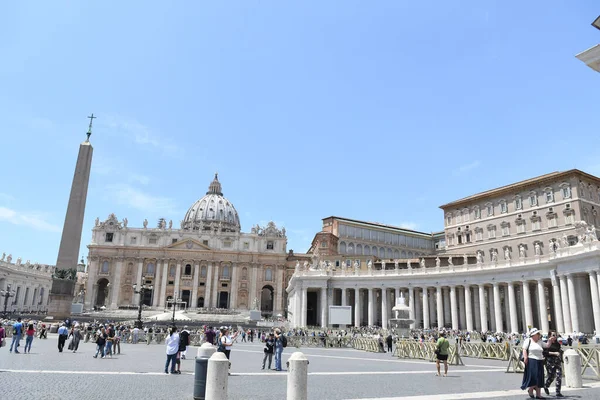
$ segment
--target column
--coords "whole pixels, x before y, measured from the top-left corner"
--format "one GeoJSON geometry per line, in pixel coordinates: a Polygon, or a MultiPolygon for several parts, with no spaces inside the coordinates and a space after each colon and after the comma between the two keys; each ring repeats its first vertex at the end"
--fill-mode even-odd
{"type": "Polygon", "coordinates": [[[166,305],[166,291],[168,274],[169,260],[163,260],[163,265],[162,278],[160,295],[159,306],[160,307],[164,308],[166,305]]]}
{"type": "Polygon", "coordinates": [[[438,329],[443,328],[444,326],[444,313],[442,295],[442,287],[438,286],[437,286],[436,290],[437,312],[437,319],[438,329]]]}
{"type": "MultiPolygon", "coordinates": [[[[213,270],[212,263],[209,262],[207,265],[207,271],[205,284],[204,295],[204,308],[210,308],[212,303],[211,302],[212,298],[211,293],[212,295],[212,290],[213,270]]],[[[250,310],[252,303],[253,299],[249,293],[248,304],[250,310]]]]}
{"type": "Polygon", "coordinates": [[[194,270],[193,275],[192,296],[191,303],[191,307],[192,309],[196,309],[197,307],[198,293],[198,287],[199,273],[200,267],[199,263],[195,262],[194,262],[193,266],[194,270]]]}
{"type": "Polygon", "coordinates": [[[598,290],[598,283],[597,276],[595,271],[591,271],[589,274],[589,278],[591,293],[592,305],[595,331],[597,335],[600,334],[600,298],[598,290]]]}
{"type": "MultiPolygon", "coordinates": [[[[409,309],[410,317],[413,321],[416,320],[415,315],[415,304],[414,297],[415,299],[414,293],[414,289],[411,287],[408,288],[408,293],[409,309]]],[[[410,324],[410,329],[414,329],[415,327],[415,322],[414,322],[410,324]]]]}
{"type": "Polygon", "coordinates": [[[458,311],[459,325],[459,329],[464,330],[466,329],[466,320],[465,301],[465,297],[464,290],[460,288],[457,289],[458,297],[458,305],[459,309],[458,311]]]}
{"type": "MultiPolygon", "coordinates": [[[[283,304],[283,294],[285,290],[284,283],[284,268],[280,265],[276,267],[277,287],[276,304],[273,311],[279,312],[283,314],[284,309],[283,304]]],[[[235,288],[237,293],[237,285],[231,289],[235,288]]],[[[232,299],[234,297],[232,294],[232,299]]]]}
{"type": "Polygon", "coordinates": [[[554,314],[556,322],[556,329],[558,333],[565,333],[564,326],[562,306],[559,283],[557,281],[558,277],[553,277],[551,281],[552,285],[553,292],[554,314]]]}
{"type": "Polygon", "coordinates": [[[307,323],[307,288],[303,287],[302,286],[301,297],[301,325],[302,327],[306,327],[307,323]]]}
{"type": "Polygon", "coordinates": [[[473,289],[473,293],[474,319],[474,325],[476,330],[482,331],[483,329],[481,323],[480,303],[479,298],[479,291],[476,285],[473,289]]]}
{"type": "Polygon", "coordinates": [[[345,288],[341,288],[341,305],[343,306],[347,306],[347,289],[345,288]]]}
{"type": "Polygon", "coordinates": [[[113,284],[111,284],[112,288],[112,292],[111,309],[118,309],[118,305],[121,288],[121,275],[123,268],[123,258],[118,258],[117,261],[114,275],[115,277],[113,284]]]}
{"type": "Polygon", "coordinates": [[[490,287],[486,287],[487,296],[488,304],[488,318],[490,329],[493,332],[497,332],[496,327],[496,321],[494,316],[495,314],[493,290],[493,285],[490,287]]]}
{"type": "Polygon", "coordinates": [[[532,308],[530,290],[528,281],[524,281],[522,289],[525,315],[525,319],[526,331],[533,327],[533,312],[532,308]]]}
{"type": "Polygon", "coordinates": [[[181,269],[181,260],[177,260],[176,270],[174,286],[174,291],[173,298],[176,299],[174,298],[180,299],[180,289],[181,269]]]}
{"type": "Polygon", "coordinates": [[[452,329],[454,330],[459,329],[458,326],[459,325],[458,318],[457,302],[456,293],[456,287],[451,285],[450,290],[450,309],[452,325],[452,329]]]}
{"type": "Polygon", "coordinates": [[[382,323],[381,325],[383,329],[387,329],[388,311],[388,300],[387,302],[388,292],[387,290],[384,286],[381,291],[382,319],[382,323]]]}
{"type": "Polygon", "coordinates": [[[510,314],[510,321],[511,333],[519,333],[518,322],[518,318],[514,286],[513,282],[508,282],[508,298],[510,314]]]}
{"type": "Polygon", "coordinates": [[[212,297],[213,307],[218,308],[219,306],[219,282],[220,284],[219,277],[220,279],[219,271],[220,267],[218,263],[216,263],[213,267],[213,272],[214,272],[213,276],[212,297]]]}
{"type": "Polygon", "coordinates": [[[566,276],[561,276],[563,277],[558,277],[560,285],[561,299],[563,318],[564,325],[564,329],[563,333],[570,333],[573,331],[571,321],[569,301],[569,297],[567,287],[567,280],[566,276]]]}
{"type": "Polygon", "coordinates": [[[321,327],[325,329],[328,325],[327,316],[327,289],[328,288],[324,287],[320,289],[321,311],[321,327]]]}
{"type": "Polygon", "coordinates": [[[159,263],[161,261],[157,260],[156,259],[155,273],[156,273],[153,286],[152,295],[152,307],[156,308],[159,304],[160,299],[161,283],[161,274],[162,270],[159,263]]]}
{"type": "Polygon", "coordinates": [[[572,274],[567,274],[567,280],[569,299],[569,303],[570,307],[572,328],[574,332],[579,332],[580,330],[579,322],[577,305],[575,292],[575,288],[572,274]]]}
{"type": "Polygon", "coordinates": [[[480,312],[481,326],[481,330],[485,332],[486,331],[488,330],[488,318],[486,305],[485,298],[485,287],[482,283],[479,286],[479,304],[480,312]]]}
{"type": "Polygon", "coordinates": [[[356,288],[355,287],[354,294],[355,292],[354,317],[354,326],[356,327],[360,327],[361,320],[360,315],[361,317],[360,308],[360,289],[356,288]]]}
{"type": "Polygon", "coordinates": [[[429,329],[430,327],[429,316],[428,289],[427,287],[423,287],[422,291],[423,311],[423,328],[425,329],[429,329]]]}
{"type": "Polygon", "coordinates": [[[500,295],[500,290],[499,285],[496,281],[493,285],[494,308],[496,329],[496,332],[504,332],[502,313],[500,295]]]}
{"type": "Polygon", "coordinates": [[[395,294],[394,303],[392,307],[396,305],[398,301],[398,300],[400,297],[400,288],[396,287],[398,288],[395,288],[395,294]]]}
{"type": "Polygon", "coordinates": [[[539,309],[539,311],[541,326],[540,328],[544,334],[549,332],[548,311],[547,303],[545,293],[545,288],[543,279],[537,279],[537,286],[539,309]]]}
{"type": "Polygon", "coordinates": [[[443,305],[444,313],[444,322],[449,324],[452,320],[451,315],[451,307],[450,294],[450,290],[447,288],[442,288],[443,305]]]}
{"type": "MultiPolygon", "coordinates": [[[[249,298],[250,304],[252,304],[257,296],[257,292],[258,272],[258,266],[257,264],[253,264],[251,268],[251,272],[250,291],[249,298]]],[[[306,316],[304,318],[304,322],[305,324],[302,326],[306,326],[306,316]]]]}
{"type": "Polygon", "coordinates": [[[373,327],[374,323],[374,313],[373,306],[374,308],[373,293],[373,289],[369,287],[368,292],[368,325],[373,327]]]}
{"type": "Polygon", "coordinates": [[[429,320],[430,326],[437,322],[437,309],[435,303],[436,294],[432,291],[431,293],[428,293],[429,302],[430,322],[429,320]]]}
{"type": "Polygon", "coordinates": [[[507,324],[502,326],[504,326],[504,330],[508,332],[509,333],[511,333],[510,328],[510,311],[508,295],[508,288],[504,286],[504,317],[503,321],[507,324]]]}
{"type": "MultiPolygon", "coordinates": [[[[140,285],[140,284],[142,280],[143,266],[143,259],[139,259],[136,274],[136,279],[135,284],[140,285]]],[[[138,305],[140,301],[140,294],[135,292],[134,297],[134,305],[138,305]]]]}
{"type": "MultiPolygon", "coordinates": [[[[86,285],[85,304],[85,308],[90,311],[93,307],[94,298],[93,295],[93,288],[96,281],[96,277],[98,266],[97,261],[90,258],[88,268],[88,279],[86,285]]],[[[42,298],[42,303],[39,309],[42,310],[44,305],[42,298]]],[[[44,294],[45,296],[46,289],[44,289],[44,294]]],[[[4,302],[2,302],[2,307],[4,306],[4,302]]]]}
{"type": "Polygon", "coordinates": [[[464,287],[465,307],[465,320],[466,328],[468,332],[472,332],[474,327],[473,320],[473,313],[471,293],[471,289],[468,285],[464,287]]]}
{"type": "Polygon", "coordinates": [[[415,316],[414,318],[416,322],[413,325],[417,328],[421,328],[421,324],[420,322],[422,319],[422,293],[420,293],[418,288],[416,289],[415,290],[415,300],[416,298],[414,305],[415,316]]]}

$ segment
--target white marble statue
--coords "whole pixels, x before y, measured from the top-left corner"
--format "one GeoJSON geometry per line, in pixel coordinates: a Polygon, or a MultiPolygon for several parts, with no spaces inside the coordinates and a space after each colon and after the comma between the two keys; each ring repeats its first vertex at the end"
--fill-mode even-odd
{"type": "Polygon", "coordinates": [[[27,260],[25,264],[26,267],[30,267],[31,263],[30,264],[30,260],[27,260]]]}
{"type": "Polygon", "coordinates": [[[568,236],[565,234],[564,233],[561,239],[562,241],[562,247],[564,248],[569,247],[569,243],[568,236]]]}
{"type": "Polygon", "coordinates": [[[591,225],[590,227],[591,241],[597,241],[597,236],[596,229],[594,225],[591,225]]]}
{"type": "Polygon", "coordinates": [[[0,261],[5,261],[6,255],[6,254],[4,251],[2,254],[2,259],[1,257],[0,261]]]}
{"type": "Polygon", "coordinates": [[[372,260],[369,259],[367,263],[367,267],[369,271],[372,269],[372,260]]]}
{"type": "Polygon", "coordinates": [[[309,266],[308,260],[307,262],[306,260],[303,264],[303,268],[304,270],[308,270],[309,266]]]}
{"type": "Polygon", "coordinates": [[[550,251],[553,251],[551,252],[556,253],[556,248],[555,243],[553,239],[550,239],[549,242],[549,247],[550,251]]]}
{"type": "Polygon", "coordinates": [[[99,225],[99,220],[100,222],[99,217],[97,217],[95,221],[95,227],[98,227],[99,225]]]}
{"type": "Polygon", "coordinates": [[[382,270],[385,270],[386,268],[386,263],[383,259],[381,263],[382,267],[382,270]]]}
{"type": "Polygon", "coordinates": [[[148,220],[146,219],[144,219],[143,223],[143,227],[146,228],[147,228],[148,224],[148,220]]]}
{"type": "Polygon", "coordinates": [[[477,262],[478,264],[482,264],[483,262],[483,256],[481,251],[478,251],[477,254],[477,262]]]}
{"type": "Polygon", "coordinates": [[[464,265],[468,264],[468,257],[465,253],[465,255],[463,255],[463,263],[464,265]]]}
{"type": "Polygon", "coordinates": [[[536,242],[534,246],[535,251],[535,255],[538,256],[542,255],[541,254],[541,247],[539,243],[540,242],[536,242]]]}
{"type": "Polygon", "coordinates": [[[300,263],[297,259],[297,261],[295,265],[295,272],[298,273],[300,269],[300,263]]]}
{"type": "Polygon", "coordinates": [[[360,262],[359,264],[358,260],[355,260],[354,264],[354,268],[356,269],[360,269],[360,262]]]}
{"type": "Polygon", "coordinates": [[[506,261],[510,261],[511,260],[511,256],[510,251],[508,248],[505,248],[504,251],[504,257],[506,261]]]}
{"type": "Polygon", "coordinates": [[[395,270],[398,270],[399,268],[399,264],[397,260],[394,261],[394,266],[395,270]]]}
{"type": "Polygon", "coordinates": [[[21,257],[18,257],[16,261],[16,265],[21,265],[21,261],[22,261],[21,257]]]}
{"type": "Polygon", "coordinates": [[[12,259],[12,254],[9,254],[7,258],[7,263],[11,263],[12,259]]]}
{"type": "Polygon", "coordinates": [[[420,267],[422,268],[426,268],[425,261],[424,257],[423,259],[422,257],[420,260],[420,267]]]}
{"type": "Polygon", "coordinates": [[[525,258],[525,248],[522,244],[520,245],[519,246],[519,257],[521,258],[525,258]]]}
{"type": "Polygon", "coordinates": [[[407,260],[407,269],[412,269],[411,263],[410,260],[407,260]]]}
{"type": "Polygon", "coordinates": [[[441,264],[441,259],[440,261],[439,257],[436,257],[435,262],[436,268],[439,268],[441,264]]]}
{"type": "Polygon", "coordinates": [[[173,222],[171,219],[169,222],[169,229],[172,229],[173,223],[173,222]]]}
{"type": "Polygon", "coordinates": [[[498,254],[496,250],[494,249],[492,252],[492,262],[497,262],[498,258],[498,254]]]}
{"type": "Polygon", "coordinates": [[[453,262],[453,258],[454,257],[450,256],[447,261],[448,261],[449,266],[454,266],[453,262]]]}

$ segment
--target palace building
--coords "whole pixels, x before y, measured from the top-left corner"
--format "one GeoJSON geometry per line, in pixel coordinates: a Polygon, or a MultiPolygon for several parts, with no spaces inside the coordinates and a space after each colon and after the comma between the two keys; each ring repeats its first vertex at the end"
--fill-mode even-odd
{"type": "Polygon", "coordinates": [[[331,305],[351,307],[353,326],[378,325],[385,328],[392,315],[392,307],[402,295],[407,300],[416,328],[446,328],[470,330],[522,332],[535,325],[544,331],[553,329],[563,333],[600,331],[600,302],[599,298],[600,248],[596,231],[600,201],[600,179],[577,169],[563,172],[555,172],[474,195],[440,206],[444,212],[444,232],[431,234],[337,217],[324,218],[322,231],[316,234],[309,252],[311,261],[296,261],[294,274],[288,286],[288,311],[293,326],[329,325],[328,312],[331,305]]]}
{"type": "Polygon", "coordinates": [[[264,315],[276,315],[284,312],[287,299],[285,287],[293,272],[286,267],[286,252],[287,240],[284,228],[279,229],[272,221],[266,227],[254,226],[249,233],[242,233],[239,216],[232,202],[224,197],[221,184],[216,174],[205,196],[192,204],[183,219],[174,227],[172,221],[160,220],[156,228],[149,227],[147,219],[139,228],[130,227],[126,218],[120,222],[113,213],[103,222],[97,219],[92,232],[92,240],[89,245],[88,278],[85,299],[85,309],[102,307],[117,309],[137,306],[141,300],[145,305],[162,310],[175,302],[190,309],[209,308],[226,308],[238,310],[260,309],[264,315]],[[151,286],[152,290],[144,291],[144,298],[140,300],[134,292],[133,284],[151,286]]]}

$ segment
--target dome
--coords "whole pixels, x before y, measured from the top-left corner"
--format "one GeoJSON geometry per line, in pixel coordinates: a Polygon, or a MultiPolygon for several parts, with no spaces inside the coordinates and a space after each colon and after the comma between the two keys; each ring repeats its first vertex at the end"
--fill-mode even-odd
{"type": "Polygon", "coordinates": [[[223,196],[221,184],[218,179],[218,174],[215,174],[214,180],[210,183],[208,191],[205,196],[195,202],[187,212],[183,221],[183,228],[189,230],[215,231],[219,230],[223,232],[240,232],[240,227],[239,216],[233,204],[223,196]]]}

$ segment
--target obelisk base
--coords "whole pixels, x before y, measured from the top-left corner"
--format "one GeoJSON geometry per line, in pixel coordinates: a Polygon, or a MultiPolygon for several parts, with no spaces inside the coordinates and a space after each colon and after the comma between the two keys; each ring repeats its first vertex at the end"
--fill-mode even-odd
{"type": "Polygon", "coordinates": [[[72,304],[74,297],[75,281],[63,279],[53,279],[52,286],[49,296],[48,316],[52,316],[54,320],[65,320],[71,316],[72,308],[72,304]]]}

